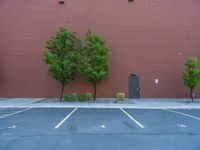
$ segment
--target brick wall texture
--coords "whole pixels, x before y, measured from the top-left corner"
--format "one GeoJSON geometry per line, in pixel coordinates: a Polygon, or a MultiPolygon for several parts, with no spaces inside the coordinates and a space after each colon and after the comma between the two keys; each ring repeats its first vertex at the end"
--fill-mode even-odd
{"type": "MultiPolygon", "coordinates": [[[[58,0],[0,0],[0,97],[58,97],[61,87],[59,83],[46,74],[47,67],[41,60],[42,52],[46,42],[58,29],[61,26],[67,27],[69,30],[78,32],[78,35],[82,40],[88,28],[90,28],[96,33],[104,36],[111,51],[110,58],[110,74],[97,87],[97,97],[113,97],[118,92],[124,92],[128,93],[128,76],[132,73],[138,74],[140,78],[141,90],[141,97],[174,98],[185,97],[187,90],[184,86],[181,78],[184,68],[184,63],[188,55],[195,56],[200,59],[200,0],[136,0],[132,3],[127,0],[65,0],[65,4],[62,5],[58,4],[58,0]],[[159,79],[159,83],[155,85],[155,79],[159,79]]],[[[75,92],[79,93],[92,91],[92,85],[88,83],[81,77],[76,77],[74,81],[70,84],[65,86],[65,93],[71,92],[75,92]]],[[[200,94],[199,89],[197,89],[197,94],[200,94]]]]}

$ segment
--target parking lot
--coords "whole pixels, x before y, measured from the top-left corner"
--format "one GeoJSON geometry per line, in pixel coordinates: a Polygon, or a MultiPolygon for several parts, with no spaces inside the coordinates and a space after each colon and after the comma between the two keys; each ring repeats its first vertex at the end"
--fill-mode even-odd
{"type": "Polygon", "coordinates": [[[123,150],[146,150],[144,149],[153,150],[200,150],[200,109],[181,109],[177,110],[167,109],[126,109],[118,108],[114,109],[80,108],[0,108],[0,150],[20,150],[24,149],[29,150],[43,149],[54,150],[60,149],[77,150],[123,150]]]}

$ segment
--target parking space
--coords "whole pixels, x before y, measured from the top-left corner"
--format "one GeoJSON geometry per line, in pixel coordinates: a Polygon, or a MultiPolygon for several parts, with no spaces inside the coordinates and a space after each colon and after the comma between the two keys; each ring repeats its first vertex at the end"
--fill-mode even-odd
{"type": "Polygon", "coordinates": [[[1,109],[0,110],[0,119],[13,115],[26,111],[32,108],[3,108],[1,109]]]}
{"type": "Polygon", "coordinates": [[[200,120],[200,110],[198,109],[174,109],[176,110],[172,110],[178,112],[189,115],[193,116],[195,119],[195,116],[197,120],[200,120]]]}
{"type": "MultiPolygon", "coordinates": [[[[165,111],[167,110],[151,110],[145,109],[147,110],[133,109],[127,109],[127,112],[138,120],[146,127],[143,131],[150,133],[155,133],[153,134],[160,133],[166,134],[175,133],[189,133],[193,134],[191,133],[197,134],[195,133],[200,133],[200,120],[198,120],[189,116],[185,116],[185,115],[175,113],[173,110],[165,111]]],[[[187,113],[187,110],[184,111],[187,113]]]]}
{"type": "Polygon", "coordinates": [[[49,133],[54,131],[53,128],[64,116],[71,112],[72,109],[55,109],[57,108],[50,109],[36,108],[32,108],[34,109],[29,109],[28,111],[13,115],[14,116],[9,116],[4,118],[0,120],[0,129],[4,131],[2,132],[5,133],[7,132],[22,135],[29,135],[41,133],[49,133]],[[13,129],[14,126],[14,131],[13,129]]]}
{"type": "Polygon", "coordinates": [[[200,110],[165,110],[143,109],[107,109],[85,108],[24,108],[22,109],[16,108],[14,109],[4,109],[0,110],[0,114],[2,118],[0,118],[0,149],[5,150],[19,150],[24,149],[28,150],[43,149],[53,150],[60,149],[86,150],[91,149],[100,150],[104,149],[108,150],[112,149],[127,150],[134,149],[141,150],[145,149],[152,150],[162,149],[163,150],[200,150],[200,121],[198,118],[200,114],[200,110]]]}
{"type": "Polygon", "coordinates": [[[85,134],[83,133],[90,134],[102,134],[104,133],[109,134],[128,133],[129,133],[133,131],[139,130],[140,128],[120,111],[120,109],[78,109],[60,128],[60,130],[65,131],[69,133],[78,133],[85,134]]]}

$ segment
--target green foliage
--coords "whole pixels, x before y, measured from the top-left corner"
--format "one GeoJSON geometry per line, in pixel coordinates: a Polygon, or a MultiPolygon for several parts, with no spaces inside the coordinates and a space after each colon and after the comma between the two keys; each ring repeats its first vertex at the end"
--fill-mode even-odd
{"type": "Polygon", "coordinates": [[[95,83],[97,83],[101,81],[104,77],[108,75],[109,67],[108,61],[109,57],[109,50],[106,46],[104,40],[101,36],[95,35],[89,30],[86,35],[86,45],[83,52],[83,59],[81,67],[81,72],[82,74],[88,82],[95,83]]]}
{"type": "Polygon", "coordinates": [[[78,99],[77,97],[78,101],[86,101],[91,100],[92,94],[90,93],[80,93],[82,94],[78,94],[78,99]]]}
{"type": "Polygon", "coordinates": [[[116,99],[119,100],[124,100],[125,98],[125,93],[117,93],[116,95],[116,99]]]}
{"type": "Polygon", "coordinates": [[[64,28],[60,28],[56,35],[53,37],[48,41],[47,42],[46,49],[43,54],[43,60],[48,66],[48,74],[50,75],[56,80],[64,84],[69,83],[73,80],[75,75],[77,74],[78,68],[78,64],[80,56],[81,47],[81,43],[80,39],[76,37],[76,33],[72,32],[70,32],[66,29],[64,28]]]}
{"type": "Polygon", "coordinates": [[[70,32],[66,29],[64,28],[60,28],[59,30],[54,37],[52,37],[48,42],[47,40],[46,48],[43,54],[42,60],[48,65],[48,74],[58,81],[62,84],[62,88],[60,96],[60,100],[62,100],[62,97],[64,89],[64,85],[71,82],[74,78],[78,71],[78,68],[80,56],[80,52],[82,48],[81,42],[79,38],[76,37],[76,33],[74,32],[70,32]]]}
{"type": "Polygon", "coordinates": [[[64,101],[66,102],[70,102],[78,100],[77,99],[77,94],[75,93],[70,93],[68,94],[64,94],[64,101]]]}
{"type": "Polygon", "coordinates": [[[192,90],[193,90],[197,87],[200,80],[200,70],[198,68],[198,62],[197,58],[193,57],[189,57],[186,62],[185,65],[186,66],[185,71],[183,75],[184,84],[192,90]]]}
{"type": "Polygon", "coordinates": [[[188,87],[189,87],[190,91],[190,97],[193,102],[193,94],[194,96],[193,90],[198,86],[200,79],[200,70],[198,68],[198,62],[197,58],[193,57],[189,57],[186,62],[185,65],[186,66],[185,71],[183,75],[184,84],[188,87]]]}
{"type": "Polygon", "coordinates": [[[84,50],[82,56],[83,56],[82,60],[81,69],[81,73],[85,78],[88,82],[93,83],[94,92],[93,96],[95,101],[96,95],[96,89],[97,83],[98,83],[108,75],[109,69],[109,50],[105,44],[105,43],[104,39],[100,36],[94,34],[89,30],[86,35],[86,45],[84,48],[84,50]]]}
{"type": "Polygon", "coordinates": [[[92,98],[92,94],[90,93],[86,93],[87,96],[88,94],[88,99],[91,100],[92,98]]]}

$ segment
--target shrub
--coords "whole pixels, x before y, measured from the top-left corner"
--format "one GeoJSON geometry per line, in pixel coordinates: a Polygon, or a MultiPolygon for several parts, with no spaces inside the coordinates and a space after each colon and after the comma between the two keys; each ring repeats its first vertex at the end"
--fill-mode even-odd
{"type": "Polygon", "coordinates": [[[86,93],[88,96],[90,101],[92,98],[92,94],[90,93],[86,93]]]}
{"type": "Polygon", "coordinates": [[[64,101],[66,102],[70,102],[78,100],[77,99],[77,94],[75,93],[70,93],[68,94],[64,94],[64,101]]]}
{"type": "Polygon", "coordinates": [[[119,100],[124,100],[125,98],[125,93],[117,93],[116,95],[116,99],[119,100]]]}
{"type": "Polygon", "coordinates": [[[92,94],[90,93],[82,93],[77,95],[79,96],[77,97],[78,101],[86,101],[91,100],[92,96],[92,94]]]}

